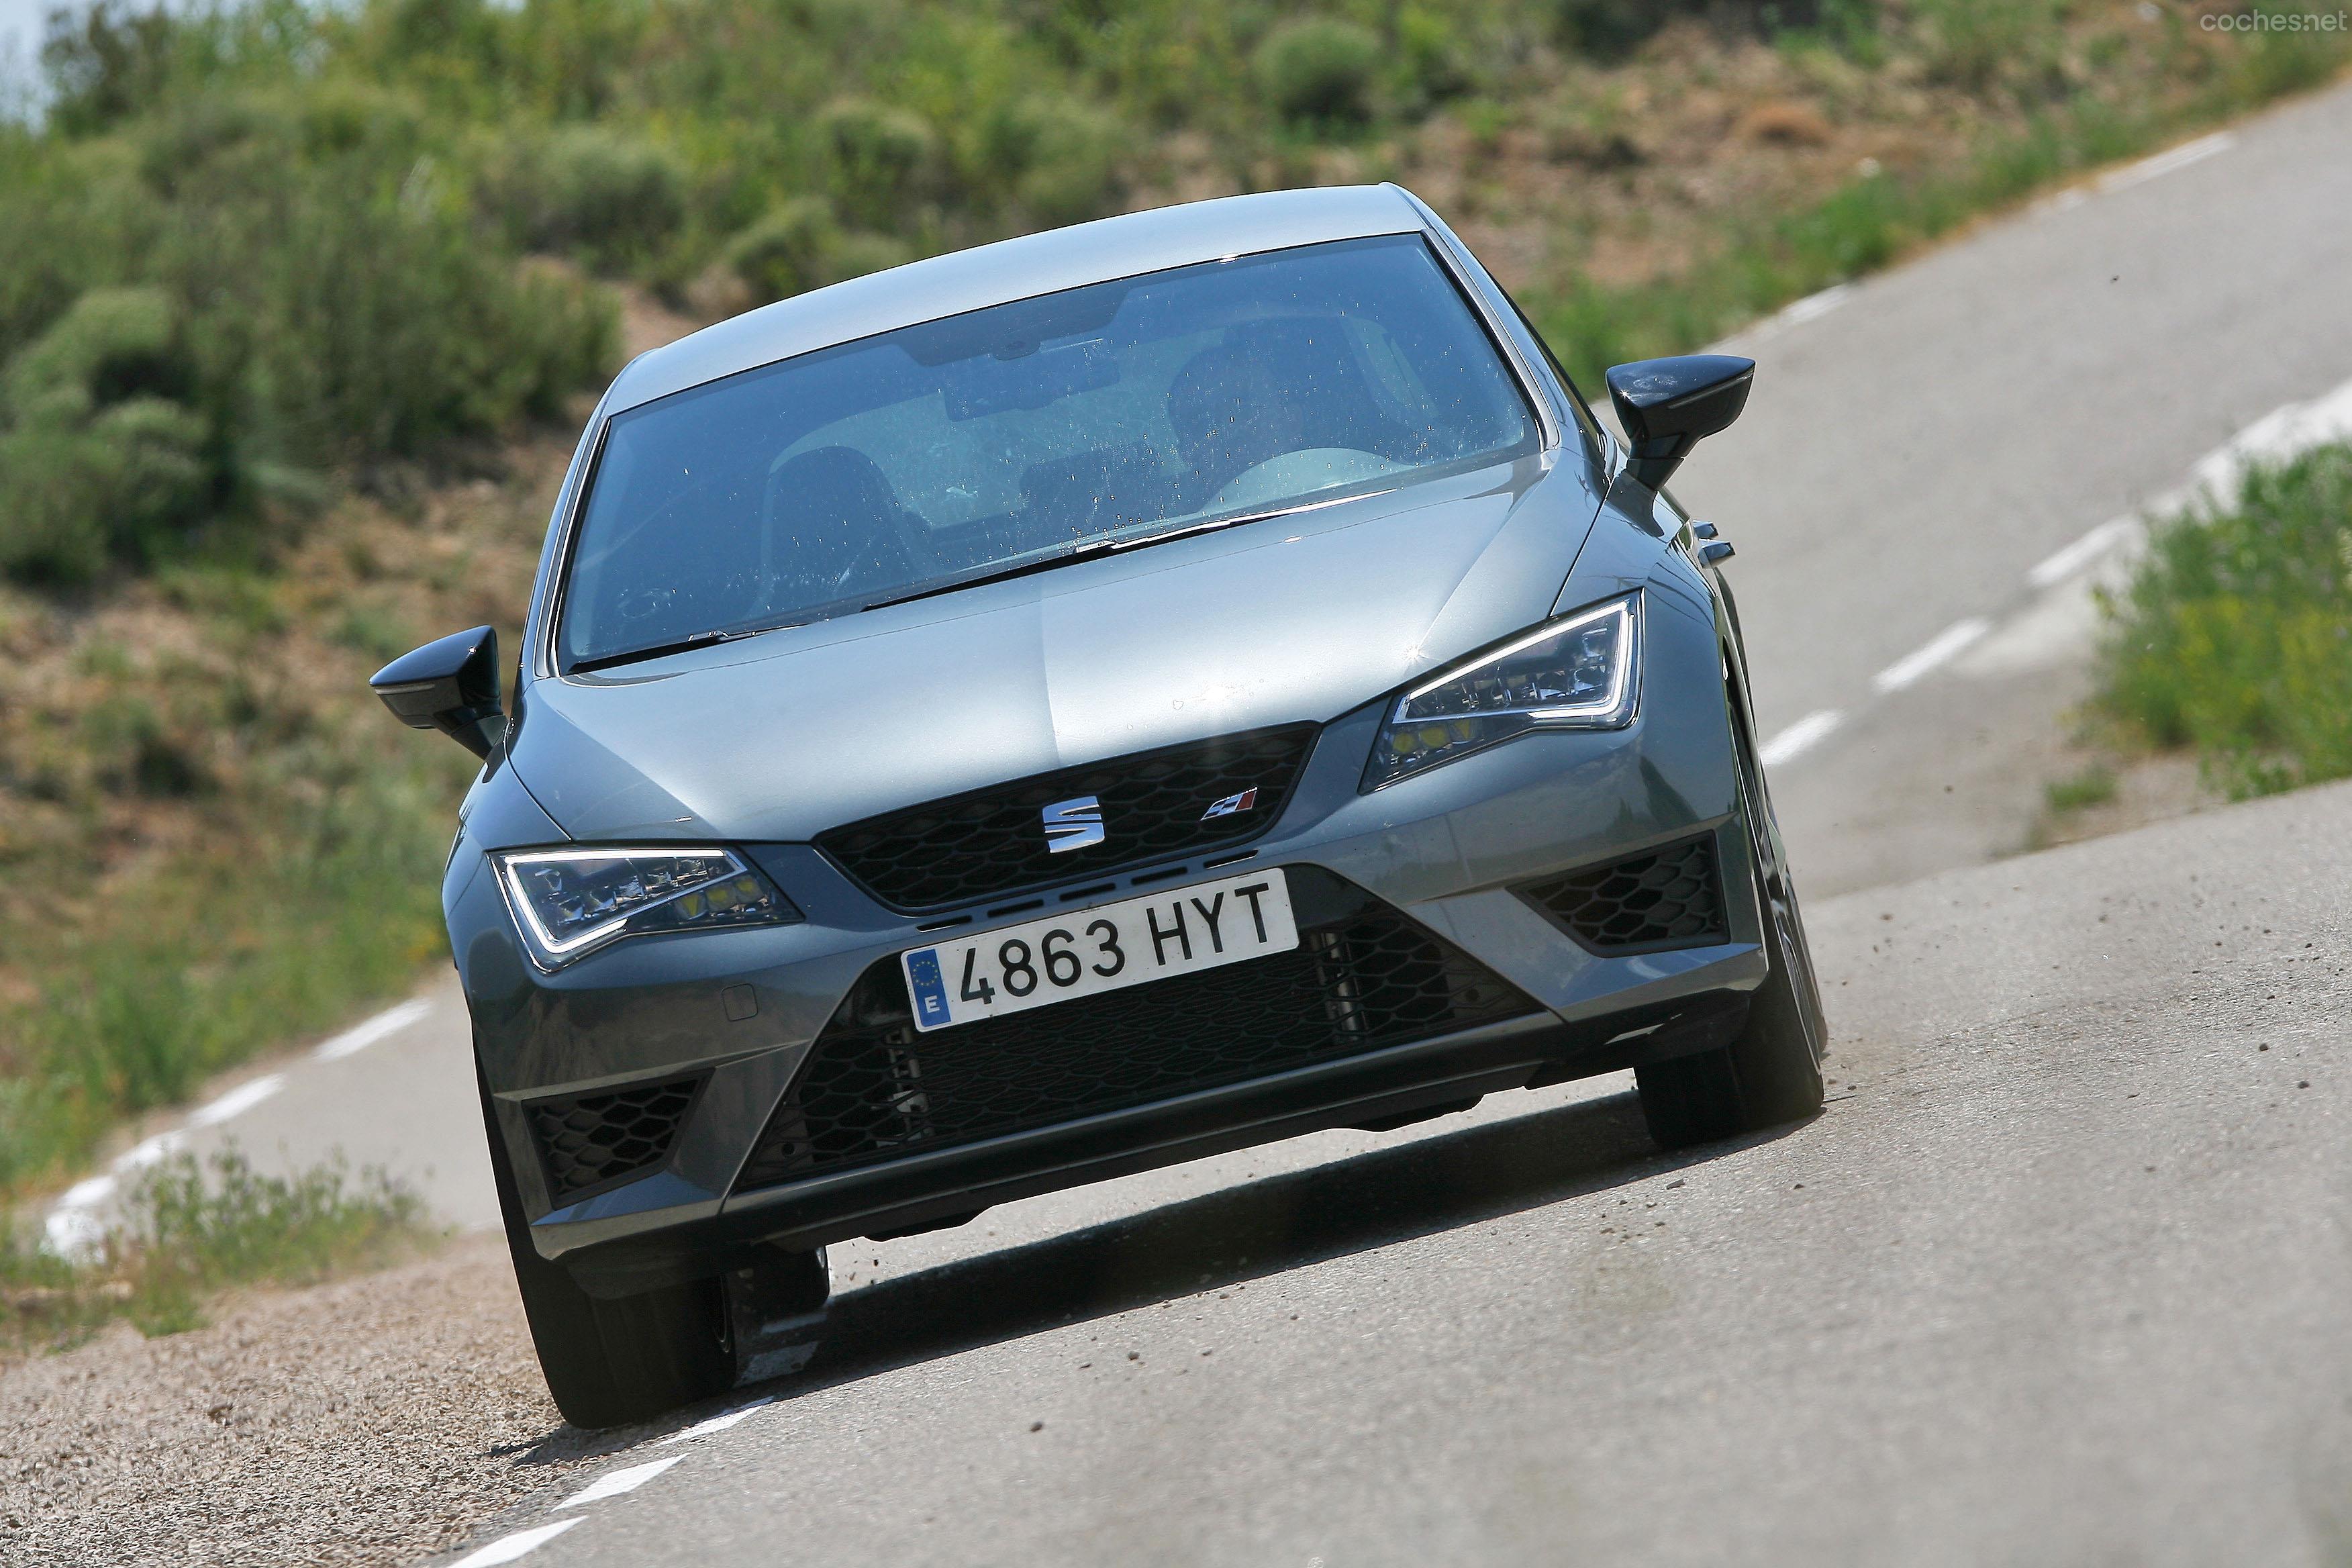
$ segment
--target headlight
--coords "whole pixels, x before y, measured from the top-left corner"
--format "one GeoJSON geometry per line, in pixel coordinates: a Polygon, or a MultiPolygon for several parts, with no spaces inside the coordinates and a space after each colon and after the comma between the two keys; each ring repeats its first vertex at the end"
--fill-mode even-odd
{"type": "Polygon", "coordinates": [[[803,915],[767,879],[730,850],[715,847],[503,851],[493,855],[502,888],[540,965],[551,971],[616,939],[640,934],[798,922],[803,915]]]}
{"type": "Polygon", "coordinates": [[[1401,695],[1379,737],[1361,787],[1370,790],[1536,729],[1618,729],[1632,721],[1637,706],[1641,597],[1637,593],[1549,622],[1505,646],[1423,682],[1401,695]]]}

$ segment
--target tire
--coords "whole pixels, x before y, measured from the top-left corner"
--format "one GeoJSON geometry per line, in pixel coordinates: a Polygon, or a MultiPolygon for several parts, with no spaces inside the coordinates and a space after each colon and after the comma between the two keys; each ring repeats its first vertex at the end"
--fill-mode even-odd
{"type": "Polygon", "coordinates": [[[725,1391],[735,1382],[736,1369],[719,1280],[698,1280],[614,1300],[592,1297],[562,1267],[539,1257],[523,1217],[505,1144],[485,1089],[482,1097],[489,1152],[516,1279],[543,1375],[559,1411],[571,1425],[591,1430],[638,1422],[725,1391]]]}
{"type": "Polygon", "coordinates": [[[1754,994],[1741,1032],[1729,1046],[1637,1068],[1637,1089],[1647,1127],[1656,1143],[1670,1151],[1804,1119],[1821,1109],[1824,1096],[1820,1063],[1827,1040],[1818,986],[1800,907],[1762,778],[1736,696],[1731,705],[1744,813],[1748,822],[1769,973],[1754,994]]]}

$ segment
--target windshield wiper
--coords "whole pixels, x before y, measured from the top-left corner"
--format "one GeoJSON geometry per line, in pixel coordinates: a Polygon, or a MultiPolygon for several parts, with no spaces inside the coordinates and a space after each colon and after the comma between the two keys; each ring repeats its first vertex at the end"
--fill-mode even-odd
{"type": "Polygon", "coordinates": [[[1124,539],[1108,538],[1085,542],[1059,554],[921,588],[866,604],[862,608],[870,611],[1020,577],[1088,560],[1218,531],[1388,493],[1381,490],[1291,505],[1260,511],[1180,525],[1161,531],[1124,539]]]}
{"type": "Polygon", "coordinates": [[[688,637],[576,661],[570,668],[570,673],[587,672],[626,663],[642,661],[807,624],[805,619],[740,629],[715,629],[698,631],[688,637]]]}
{"type": "Polygon", "coordinates": [[[1112,547],[1108,540],[1086,542],[1056,555],[1022,563],[994,571],[936,584],[865,604],[862,610],[871,611],[1024,576],[1090,559],[1108,552],[1112,547]]]}

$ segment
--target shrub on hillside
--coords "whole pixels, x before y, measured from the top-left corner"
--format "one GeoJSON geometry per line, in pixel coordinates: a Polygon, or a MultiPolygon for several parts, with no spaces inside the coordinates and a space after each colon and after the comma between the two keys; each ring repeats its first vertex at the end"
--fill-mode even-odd
{"type": "Polygon", "coordinates": [[[986,122],[982,151],[989,174],[1003,184],[1022,214],[1043,225],[1061,225],[1098,217],[1116,210],[1121,191],[1118,165],[1126,145],[1125,127],[1114,113],[1070,98],[1038,93],[1003,105],[986,122]]]}
{"type": "Polygon", "coordinates": [[[592,268],[607,273],[624,273],[641,266],[667,245],[687,219],[687,175],[681,163],[665,150],[634,137],[592,125],[565,128],[542,141],[520,142],[495,162],[477,195],[483,209],[503,223],[517,243],[526,249],[576,257],[592,268]]]}
{"type": "Polygon", "coordinates": [[[755,304],[779,300],[844,279],[900,264],[913,258],[911,247],[895,237],[845,229],[824,197],[802,196],[787,201],[734,237],[726,249],[725,265],[749,288],[755,304]]]}
{"type": "Polygon", "coordinates": [[[0,375],[0,492],[9,499],[0,514],[0,571],[35,579],[79,583],[98,574],[111,556],[143,557],[200,518],[216,486],[204,420],[182,400],[194,384],[168,297],[149,289],[97,289],[85,293],[47,333],[14,356],[0,375]]]}
{"type": "Polygon", "coordinates": [[[2110,602],[2101,702],[2159,745],[2194,747],[2210,773],[2233,795],[2259,795],[2352,774],[2352,447],[2336,445],[2249,475],[2236,504],[2160,526],[2128,586],[2110,602]]]}
{"type": "Polygon", "coordinates": [[[1381,44],[1376,36],[1356,24],[1334,18],[1310,18],[1288,23],[1272,32],[1260,47],[1254,60],[1258,82],[1278,113],[1286,121],[1343,124],[1361,122],[1370,116],[1372,85],[1381,62],[1381,44]]]}
{"type": "Polygon", "coordinates": [[[936,195],[940,172],[938,139],[929,123],[918,114],[862,97],[836,100],[817,115],[813,129],[835,204],[856,225],[878,231],[903,226],[909,204],[936,195]]]}

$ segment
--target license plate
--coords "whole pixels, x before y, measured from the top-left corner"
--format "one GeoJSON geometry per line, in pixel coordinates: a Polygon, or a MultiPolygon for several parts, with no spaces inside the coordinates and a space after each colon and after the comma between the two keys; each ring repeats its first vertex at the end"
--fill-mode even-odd
{"type": "Polygon", "coordinates": [[[906,952],[900,955],[919,1030],[930,1031],[1295,949],[1299,942],[1282,870],[1269,870],[1064,913],[971,938],[906,952]]]}

